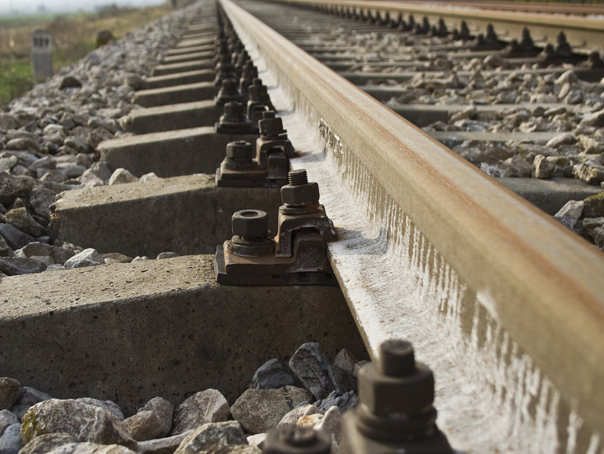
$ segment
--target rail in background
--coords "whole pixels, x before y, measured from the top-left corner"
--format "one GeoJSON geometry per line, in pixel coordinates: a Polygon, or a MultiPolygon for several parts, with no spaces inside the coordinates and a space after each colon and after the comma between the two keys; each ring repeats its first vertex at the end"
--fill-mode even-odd
{"type": "Polygon", "coordinates": [[[555,42],[557,35],[561,32],[565,33],[569,44],[578,50],[591,51],[595,50],[600,51],[604,50],[604,20],[579,17],[560,16],[521,12],[508,12],[482,9],[452,8],[431,3],[419,4],[377,0],[368,2],[349,0],[314,0],[310,2],[299,2],[295,0],[277,0],[286,3],[304,3],[312,5],[329,6],[344,8],[354,8],[358,11],[369,11],[373,14],[379,13],[385,15],[387,11],[393,18],[401,13],[405,18],[412,14],[417,19],[427,17],[431,23],[437,23],[441,17],[449,28],[460,28],[461,21],[465,21],[472,32],[477,33],[484,33],[488,25],[492,24],[496,33],[503,38],[513,39],[521,36],[522,30],[526,27],[530,29],[533,39],[545,42],[555,42]]]}
{"type": "MultiPolygon", "coordinates": [[[[260,76],[274,82],[272,91],[294,144],[300,144],[308,155],[292,165],[306,168],[322,188],[322,201],[338,227],[341,241],[330,244],[331,261],[343,291],[370,350],[374,352],[381,341],[394,336],[410,338],[436,373],[441,423],[454,445],[488,453],[510,443],[506,434],[515,432],[519,441],[509,452],[547,452],[557,443],[583,450],[597,445],[604,428],[604,300],[604,258],[599,251],[502,186],[304,52],[230,0],[220,2],[254,59],[264,61],[267,70],[260,76]],[[483,401],[487,395],[500,406],[496,409],[483,401]]],[[[391,8],[411,12],[406,5],[371,1],[371,8],[391,8]]],[[[316,2],[312,3],[365,6],[358,2],[316,2]]]]}

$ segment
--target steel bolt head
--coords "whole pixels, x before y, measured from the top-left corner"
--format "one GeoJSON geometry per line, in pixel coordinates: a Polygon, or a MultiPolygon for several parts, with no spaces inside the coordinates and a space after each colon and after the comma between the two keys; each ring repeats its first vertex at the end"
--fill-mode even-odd
{"type": "Polygon", "coordinates": [[[371,413],[381,416],[385,416],[393,414],[403,414],[412,415],[417,414],[432,406],[434,399],[434,376],[428,367],[423,364],[413,361],[411,368],[409,364],[413,353],[408,342],[398,341],[385,346],[381,351],[380,364],[368,363],[359,370],[358,377],[358,394],[360,402],[368,408],[371,413]],[[389,371],[400,375],[390,374],[385,374],[382,370],[384,358],[390,367],[389,371]]]}
{"type": "Polygon", "coordinates": [[[286,185],[281,187],[281,195],[283,204],[287,206],[300,206],[319,202],[319,188],[316,182],[309,183],[298,185],[286,185]]]}
{"type": "Polygon", "coordinates": [[[261,135],[273,135],[278,134],[284,132],[283,127],[282,118],[266,118],[258,122],[261,135]]]}
{"type": "Polygon", "coordinates": [[[226,148],[226,156],[231,159],[237,162],[251,162],[253,159],[255,151],[253,147],[249,142],[245,141],[236,141],[228,144],[226,148]]]}
{"type": "Polygon", "coordinates": [[[266,237],[268,230],[268,214],[261,210],[248,209],[235,212],[232,217],[232,230],[233,234],[247,239],[258,239],[266,237]]]}

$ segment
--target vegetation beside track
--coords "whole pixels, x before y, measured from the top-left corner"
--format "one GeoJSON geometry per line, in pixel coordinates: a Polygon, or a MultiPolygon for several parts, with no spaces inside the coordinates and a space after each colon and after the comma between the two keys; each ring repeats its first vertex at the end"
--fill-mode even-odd
{"type": "Polygon", "coordinates": [[[0,16],[0,105],[4,105],[14,98],[31,89],[34,84],[31,63],[31,52],[30,35],[33,28],[44,27],[51,33],[53,42],[53,65],[55,71],[80,59],[95,48],[97,31],[108,29],[118,39],[129,31],[142,26],[169,12],[169,6],[164,5],[142,8],[128,8],[108,7],[94,13],[81,13],[58,15],[0,16]]]}

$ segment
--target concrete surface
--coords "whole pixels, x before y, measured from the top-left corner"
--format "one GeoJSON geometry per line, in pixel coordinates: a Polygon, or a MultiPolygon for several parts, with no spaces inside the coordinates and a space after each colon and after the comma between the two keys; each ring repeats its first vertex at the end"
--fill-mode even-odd
{"type": "Polygon", "coordinates": [[[597,186],[589,185],[580,180],[569,178],[555,178],[548,180],[542,180],[534,178],[495,178],[495,179],[514,192],[547,213],[553,215],[570,200],[582,200],[589,196],[600,193],[604,190],[601,186],[597,186]]]}
{"type": "Polygon", "coordinates": [[[113,170],[122,167],[139,177],[150,172],[154,172],[161,177],[168,177],[201,173],[213,174],[225,156],[227,143],[238,140],[245,140],[252,143],[256,141],[257,135],[246,135],[216,134],[213,127],[201,127],[189,129],[155,133],[109,140],[99,144],[98,149],[101,154],[101,159],[113,170]]]}
{"type": "Polygon", "coordinates": [[[277,233],[278,208],[281,204],[280,189],[271,188],[234,188],[216,187],[214,175],[198,174],[189,176],[110,186],[105,186],[65,192],[52,216],[51,228],[57,237],[82,247],[92,247],[102,253],[117,252],[133,257],[145,255],[154,258],[161,252],[171,251],[180,254],[209,254],[215,252],[217,246],[232,237],[231,218],[233,213],[243,209],[260,209],[269,213],[270,231],[277,233]]]}
{"type": "Polygon", "coordinates": [[[360,357],[364,357],[364,347],[341,292],[338,287],[253,287],[221,286],[214,281],[213,254],[121,264],[115,264],[0,279],[0,335],[2,374],[59,398],[90,397],[113,400],[130,414],[154,396],[161,396],[177,404],[194,393],[212,387],[223,392],[231,404],[247,387],[256,369],[269,359],[278,358],[284,366],[295,350],[304,342],[317,341],[332,360],[339,349],[346,347],[360,357]]]}
{"type": "Polygon", "coordinates": [[[132,101],[144,107],[151,107],[163,105],[182,103],[212,99],[217,95],[219,88],[215,86],[210,82],[199,82],[199,83],[180,85],[172,87],[143,90],[137,91],[132,101]]]}
{"type": "Polygon", "coordinates": [[[202,101],[132,110],[129,114],[121,119],[120,122],[126,131],[141,134],[192,128],[204,126],[212,126],[217,122],[224,111],[224,106],[218,106],[212,101],[202,101]]]}
{"type": "MultiPolygon", "coordinates": [[[[197,51],[195,52],[187,52],[185,53],[166,56],[160,61],[165,64],[171,64],[175,63],[193,61],[205,59],[211,59],[214,55],[212,51],[197,51]]],[[[190,48],[191,50],[194,48],[190,48]]]]}
{"type": "Polygon", "coordinates": [[[212,82],[215,77],[215,73],[213,69],[201,69],[199,70],[195,70],[155,76],[145,79],[143,87],[146,89],[153,89],[177,86],[177,85],[192,84],[202,82],[212,82]]]}
{"type": "Polygon", "coordinates": [[[166,56],[173,56],[186,54],[190,53],[205,52],[212,52],[214,48],[213,44],[208,45],[198,46],[186,48],[175,48],[167,50],[164,54],[166,56]]]}
{"type": "Polygon", "coordinates": [[[214,69],[215,66],[211,59],[204,59],[206,60],[193,61],[181,63],[177,63],[164,65],[159,65],[153,68],[152,73],[151,71],[152,76],[161,76],[183,72],[206,69],[214,69]]]}
{"type": "Polygon", "coordinates": [[[179,42],[175,47],[178,48],[194,47],[199,46],[213,44],[215,41],[215,37],[213,33],[211,34],[204,34],[204,36],[196,38],[192,37],[188,37],[179,42]]]}

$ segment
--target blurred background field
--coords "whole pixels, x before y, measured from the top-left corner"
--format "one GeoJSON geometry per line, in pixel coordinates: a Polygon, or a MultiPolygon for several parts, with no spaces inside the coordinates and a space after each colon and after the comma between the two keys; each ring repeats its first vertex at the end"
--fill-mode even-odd
{"type": "Polygon", "coordinates": [[[95,48],[97,31],[110,30],[117,39],[123,37],[125,33],[142,26],[168,13],[170,9],[167,2],[163,5],[139,8],[124,8],[113,5],[104,7],[92,13],[78,13],[55,15],[46,15],[42,14],[17,16],[13,15],[0,16],[0,107],[6,104],[12,99],[19,96],[34,86],[31,62],[31,31],[37,27],[44,27],[51,33],[53,44],[53,66],[55,71],[82,58],[95,48]]]}

